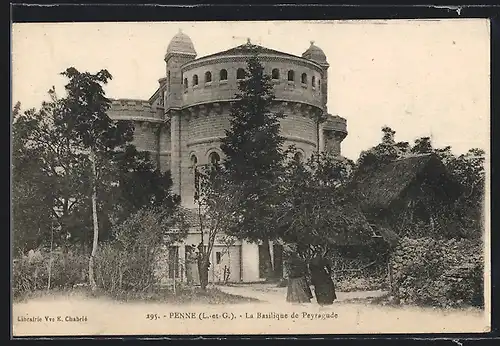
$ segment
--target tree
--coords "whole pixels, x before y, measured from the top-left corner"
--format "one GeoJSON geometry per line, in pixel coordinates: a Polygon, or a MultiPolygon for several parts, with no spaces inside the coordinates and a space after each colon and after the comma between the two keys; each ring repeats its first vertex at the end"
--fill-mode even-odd
{"type": "Polygon", "coordinates": [[[355,171],[356,171],[356,175],[363,174],[383,165],[405,156],[410,153],[410,144],[407,142],[395,142],[395,135],[396,132],[387,126],[382,126],[382,138],[381,143],[369,149],[362,151],[357,161],[355,171]]]}
{"type": "Polygon", "coordinates": [[[27,115],[31,115],[34,111],[22,113],[19,101],[15,106],[12,113],[13,120],[12,125],[12,203],[13,229],[13,248],[16,256],[43,244],[43,239],[49,239],[46,235],[50,234],[51,228],[52,211],[50,207],[52,202],[52,190],[42,171],[39,152],[28,146],[28,136],[30,132],[27,115]]]}
{"type": "Polygon", "coordinates": [[[239,206],[241,199],[241,190],[238,188],[227,179],[227,174],[221,165],[216,164],[203,167],[195,167],[196,187],[196,193],[195,200],[198,207],[198,215],[201,239],[198,250],[198,263],[201,288],[205,289],[208,283],[208,273],[210,265],[210,259],[213,247],[217,239],[224,231],[234,228],[239,221],[238,216],[239,206]]]}
{"type": "Polygon", "coordinates": [[[149,152],[141,152],[133,145],[128,144],[124,149],[110,153],[108,165],[104,166],[101,174],[102,180],[109,183],[101,187],[101,195],[106,204],[103,209],[107,211],[110,217],[112,225],[122,222],[132,214],[144,209],[160,209],[172,215],[176,213],[180,203],[180,197],[171,193],[172,182],[169,170],[162,173],[156,165],[149,152]]]}
{"type": "Polygon", "coordinates": [[[415,143],[411,149],[410,152],[414,154],[428,154],[434,152],[434,149],[432,145],[430,137],[423,137],[415,139],[415,143]]]}
{"type": "Polygon", "coordinates": [[[280,236],[285,242],[296,244],[301,256],[307,258],[317,253],[327,254],[333,247],[349,244],[358,244],[371,239],[371,230],[364,216],[349,200],[348,195],[341,189],[351,180],[351,174],[354,163],[350,160],[336,158],[324,153],[315,155],[304,162],[293,160],[295,148],[289,148],[290,157],[287,161],[282,200],[281,205],[276,210],[276,218],[280,226],[280,236]]]}
{"type": "Polygon", "coordinates": [[[466,153],[457,155],[453,154],[451,146],[446,146],[442,148],[434,148],[433,144],[430,137],[422,137],[415,140],[415,144],[411,148],[411,153],[416,154],[425,154],[434,153],[440,158],[452,176],[460,185],[462,189],[460,196],[452,205],[446,205],[437,213],[439,216],[438,220],[441,234],[447,237],[456,237],[477,238],[483,229],[483,215],[485,184],[485,169],[484,164],[485,158],[485,154],[484,150],[477,148],[471,148],[466,153]]]}
{"type": "Polygon", "coordinates": [[[85,253],[92,240],[92,250],[89,260],[89,279],[92,289],[96,288],[93,270],[98,241],[112,239],[112,227],[122,223],[131,215],[142,209],[157,213],[160,219],[169,219],[176,214],[180,198],[171,194],[171,181],[169,172],[160,172],[148,153],[140,152],[131,143],[133,136],[133,123],[126,121],[114,121],[107,116],[110,102],[104,95],[102,87],[111,77],[107,71],[103,70],[94,75],[71,68],[61,73],[70,79],[66,87],[67,97],[58,98],[53,87],[49,92],[50,102],[44,102],[39,110],[33,109],[21,113],[19,102],[13,109],[13,205],[15,249],[23,252],[41,246],[62,246],[65,254],[69,245],[82,244],[81,250],[85,253]]]}
{"type": "MultiPolygon", "coordinates": [[[[19,103],[13,110],[13,196],[15,249],[21,248],[25,251],[46,244],[51,237],[50,232],[54,230],[54,246],[62,246],[65,252],[70,245],[81,245],[81,251],[85,254],[92,241],[91,193],[91,169],[88,152],[82,149],[80,142],[73,137],[67,121],[62,118],[64,114],[64,100],[59,100],[54,89],[49,91],[50,101],[44,102],[39,110],[31,109],[21,113],[19,103]]],[[[171,181],[169,172],[160,172],[147,152],[139,152],[132,144],[128,144],[122,149],[110,151],[106,159],[101,161],[98,209],[100,213],[99,224],[101,241],[112,237],[111,228],[121,222],[140,209],[161,207],[174,213],[180,198],[171,194],[171,181]]]]}
{"type": "Polygon", "coordinates": [[[266,75],[255,49],[255,54],[247,60],[247,68],[244,79],[239,82],[239,92],[231,109],[230,129],[226,130],[226,137],[222,139],[221,148],[225,156],[223,163],[229,179],[233,185],[240,189],[239,212],[241,221],[236,228],[228,231],[239,238],[254,241],[263,241],[264,245],[266,262],[266,275],[269,279],[273,273],[269,245],[269,241],[275,238],[276,230],[273,221],[273,210],[278,203],[280,186],[279,182],[284,156],[283,147],[284,139],[280,134],[280,119],[285,117],[283,113],[272,111],[272,105],[274,97],[273,86],[270,76],[266,75]]]}
{"type": "Polygon", "coordinates": [[[460,236],[468,238],[480,238],[484,229],[484,225],[483,221],[484,217],[485,177],[485,169],[484,165],[485,157],[484,149],[472,148],[464,154],[456,155],[450,155],[447,151],[444,155],[443,161],[454,178],[462,186],[462,192],[460,196],[453,205],[449,206],[440,213],[441,217],[441,222],[446,231],[451,234],[456,234],[459,227],[460,236]]]}
{"type": "Polygon", "coordinates": [[[409,142],[394,142],[395,131],[385,125],[382,129],[383,134],[381,143],[361,153],[355,168],[355,176],[359,178],[363,174],[393,161],[410,155],[435,154],[440,158],[453,178],[461,185],[463,191],[458,199],[452,205],[443,205],[442,209],[433,213],[439,216],[436,221],[439,232],[442,236],[451,237],[459,236],[464,237],[477,237],[477,233],[483,229],[482,222],[485,180],[485,172],[484,167],[485,153],[483,149],[473,148],[464,154],[457,155],[453,154],[451,146],[446,146],[442,148],[435,148],[430,137],[426,136],[415,139],[414,144],[410,146],[409,142]]]}
{"type": "Polygon", "coordinates": [[[66,138],[74,138],[79,144],[83,150],[88,152],[91,165],[92,187],[91,197],[93,222],[93,241],[92,250],[89,260],[89,279],[92,290],[96,289],[94,274],[94,260],[97,251],[99,234],[98,209],[98,184],[100,176],[100,167],[108,159],[110,152],[132,141],[133,137],[133,128],[130,123],[114,121],[106,114],[110,107],[110,100],[105,97],[103,87],[113,76],[106,70],[102,70],[95,74],[86,72],[82,73],[71,66],[61,74],[70,80],[65,87],[67,95],[63,100],[62,115],[61,121],[68,125],[66,138]]]}
{"type": "Polygon", "coordinates": [[[87,178],[90,165],[85,155],[81,153],[72,138],[66,136],[67,130],[66,124],[60,121],[60,112],[62,104],[57,98],[53,89],[49,91],[51,101],[43,103],[39,111],[34,109],[20,113],[14,114],[13,125],[13,136],[14,142],[13,159],[14,163],[13,172],[16,188],[23,186],[38,195],[29,195],[28,191],[14,190],[14,200],[20,201],[25,196],[29,196],[31,200],[18,211],[24,216],[15,220],[16,237],[20,235],[19,228],[24,222],[32,217],[38,218],[43,216],[45,220],[45,228],[56,233],[54,239],[56,245],[62,245],[64,250],[70,238],[72,226],[78,224],[78,229],[83,230],[86,226],[85,221],[78,217],[79,211],[85,210],[89,203],[88,193],[90,185],[87,178]]]}

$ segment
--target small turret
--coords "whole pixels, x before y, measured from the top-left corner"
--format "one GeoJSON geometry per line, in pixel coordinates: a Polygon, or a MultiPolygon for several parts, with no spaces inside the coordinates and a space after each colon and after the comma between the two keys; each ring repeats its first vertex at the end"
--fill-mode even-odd
{"type": "Polygon", "coordinates": [[[173,37],[168,46],[167,51],[165,57],[165,61],[167,61],[171,55],[186,55],[195,58],[197,54],[192,41],[189,36],[184,33],[179,28],[179,32],[173,37]]]}
{"type": "Polygon", "coordinates": [[[322,67],[323,71],[322,81],[320,86],[322,95],[322,99],[323,109],[326,110],[328,99],[328,72],[329,64],[327,60],[326,56],[322,49],[315,45],[314,41],[310,41],[310,46],[302,55],[302,57],[313,61],[317,63],[322,67]]]}
{"type": "Polygon", "coordinates": [[[326,56],[322,49],[315,45],[314,41],[310,41],[310,46],[302,55],[302,57],[307,59],[312,60],[322,65],[324,64],[328,65],[326,56]]]}
{"type": "Polygon", "coordinates": [[[183,84],[181,68],[184,64],[195,59],[197,55],[190,37],[180,31],[173,37],[168,46],[165,57],[166,67],[166,78],[164,87],[165,93],[164,105],[166,114],[170,108],[179,108],[182,103],[183,84]]]}

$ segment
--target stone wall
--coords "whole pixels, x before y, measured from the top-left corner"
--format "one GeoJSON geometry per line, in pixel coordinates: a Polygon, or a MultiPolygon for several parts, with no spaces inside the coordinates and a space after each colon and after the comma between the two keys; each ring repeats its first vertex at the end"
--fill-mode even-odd
{"type": "Polygon", "coordinates": [[[181,195],[181,119],[180,112],[172,112],[170,119],[171,137],[171,176],[173,184],[172,191],[174,194],[181,195]]]}
{"type": "MultiPolygon", "coordinates": [[[[193,56],[181,55],[169,56],[166,62],[167,77],[163,77],[160,83],[166,92],[164,102],[164,113],[156,98],[152,107],[147,101],[135,100],[114,100],[110,113],[110,117],[133,120],[135,124],[134,142],[138,149],[152,152],[158,160],[163,171],[170,170],[173,182],[173,192],[181,195],[182,203],[186,206],[192,206],[194,202],[194,175],[191,158],[196,155],[197,164],[208,164],[210,153],[216,151],[223,158],[220,148],[220,138],[225,136],[225,131],[230,125],[229,117],[230,105],[238,90],[237,69],[246,67],[246,56],[231,56],[193,60],[193,56]],[[227,80],[221,80],[220,72],[224,68],[227,72],[227,80]],[[211,81],[205,84],[205,75],[207,71],[211,71],[211,81]],[[198,85],[193,86],[193,75],[198,75],[198,85]],[[183,80],[187,79],[187,89],[183,80]]],[[[266,55],[260,57],[266,74],[271,75],[274,68],[279,70],[279,77],[273,79],[274,90],[276,98],[273,110],[283,112],[287,115],[281,122],[281,133],[285,138],[285,148],[294,144],[307,158],[319,149],[325,149],[340,156],[340,144],[347,133],[345,119],[331,115],[326,123],[322,124],[318,134],[315,118],[319,111],[325,109],[325,94],[327,90],[327,67],[301,58],[266,55]],[[288,81],[288,70],[294,70],[294,82],[288,81]],[[305,84],[301,81],[303,72],[308,76],[305,84]]],[[[155,93],[159,98],[163,93],[155,93]]]]}
{"type": "Polygon", "coordinates": [[[166,62],[166,71],[167,79],[165,89],[165,98],[164,102],[165,112],[168,112],[170,108],[180,108],[183,106],[182,99],[182,77],[181,66],[194,58],[195,57],[189,56],[185,56],[176,54],[168,58],[166,62]]]}
{"type": "MultiPolygon", "coordinates": [[[[188,106],[204,102],[210,102],[234,99],[234,95],[238,92],[238,87],[237,72],[238,68],[247,69],[246,57],[242,56],[229,59],[220,59],[216,62],[208,61],[200,66],[192,67],[183,67],[183,82],[187,78],[188,88],[183,87],[183,105],[188,106]],[[227,72],[227,80],[220,80],[220,72],[224,68],[227,72]],[[205,74],[207,71],[211,72],[212,82],[205,83],[205,74]],[[193,85],[193,79],[194,75],[198,75],[198,85],[193,85]]],[[[317,65],[312,63],[308,64],[301,60],[300,64],[293,58],[288,59],[284,58],[277,59],[263,56],[261,62],[265,69],[266,74],[271,75],[273,69],[279,69],[279,79],[273,80],[274,90],[276,99],[302,102],[313,105],[318,107],[322,107],[323,97],[319,88],[320,80],[323,79],[323,72],[317,65]],[[295,75],[294,82],[288,81],[288,70],[293,70],[295,75]],[[306,84],[301,82],[301,75],[306,72],[307,78],[306,84]],[[315,86],[312,85],[312,79],[313,75],[315,79],[315,86]]]]}
{"type": "Polygon", "coordinates": [[[161,129],[165,126],[165,124],[157,109],[153,109],[148,101],[139,100],[122,99],[118,100],[113,100],[110,108],[108,112],[109,117],[116,120],[125,120],[132,121],[134,125],[134,138],[133,142],[139,151],[149,151],[152,155],[152,159],[156,160],[160,151],[160,142],[159,137],[161,129]]]}
{"type": "Polygon", "coordinates": [[[161,170],[165,172],[166,171],[170,170],[171,164],[171,150],[172,146],[171,135],[170,122],[165,122],[162,127],[159,133],[159,157],[161,170]]]}
{"type": "MultiPolygon", "coordinates": [[[[204,106],[202,110],[194,110],[183,112],[181,116],[182,121],[181,138],[181,152],[180,156],[181,168],[181,198],[185,206],[190,207],[194,202],[194,173],[192,169],[192,156],[196,156],[197,165],[209,164],[209,155],[213,152],[217,152],[220,158],[224,158],[220,146],[220,138],[225,137],[225,129],[230,127],[229,109],[229,103],[221,102],[219,106],[215,107],[204,106]]],[[[302,151],[306,158],[316,151],[317,141],[317,130],[314,118],[305,107],[295,107],[296,103],[290,103],[284,107],[282,103],[277,103],[273,111],[284,111],[287,117],[281,120],[282,135],[286,138],[285,147],[293,145],[302,151]]]]}

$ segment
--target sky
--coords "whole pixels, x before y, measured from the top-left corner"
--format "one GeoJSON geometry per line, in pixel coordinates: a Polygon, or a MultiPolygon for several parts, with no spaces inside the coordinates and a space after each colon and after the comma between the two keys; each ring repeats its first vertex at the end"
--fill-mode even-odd
{"type": "Polygon", "coordinates": [[[475,146],[488,152],[490,135],[490,29],[488,20],[470,19],[445,20],[335,21],[217,22],[63,23],[17,23],[12,25],[12,103],[20,101],[23,109],[38,107],[47,99],[47,91],[54,85],[59,95],[64,95],[65,78],[58,74],[71,66],[81,71],[95,72],[106,68],[114,77],[105,88],[108,98],[148,99],[158,87],[158,80],[166,75],[164,57],[169,41],[180,29],[191,38],[199,57],[244,44],[249,37],[253,43],[300,56],[309,46],[311,41],[323,49],[330,65],[329,74],[328,112],[347,118],[348,135],[342,144],[342,155],[355,160],[361,151],[379,143],[381,139],[381,127],[387,125],[396,131],[396,140],[413,142],[417,137],[430,136],[436,147],[450,146],[457,155],[475,146]]]}

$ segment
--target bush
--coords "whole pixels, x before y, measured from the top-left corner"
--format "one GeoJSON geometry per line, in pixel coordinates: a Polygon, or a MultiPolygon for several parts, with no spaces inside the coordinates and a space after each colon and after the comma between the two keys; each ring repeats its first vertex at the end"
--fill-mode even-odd
{"type": "Polygon", "coordinates": [[[339,278],[335,284],[336,286],[336,290],[342,292],[365,291],[379,290],[385,288],[385,281],[386,281],[384,277],[359,277],[349,276],[351,277],[339,278]]]}
{"type": "MultiPolygon", "coordinates": [[[[116,296],[128,292],[149,292],[159,287],[168,262],[160,257],[165,254],[163,250],[165,245],[173,242],[184,236],[184,229],[174,234],[165,234],[165,230],[170,229],[175,219],[150,210],[143,210],[134,214],[113,229],[114,240],[100,243],[96,256],[94,270],[96,283],[100,291],[116,296]]],[[[14,262],[13,273],[13,288],[14,298],[27,293],[31,293],[49,288],[49,264],[50,262],[50,288],[72,288],[78,284],[86,285],[88,281],[88,272],[89,254],[82,255],[70,250],[64,254],[59,250],[53,251],[52,255],[47,251],[40,249],[19,258],[14,262]]]]}
{"type": "Polygon", "coordinates": [[[445,307],[474,306],[480,307],[484,306],[483,293],[483,280],[484,264],[482,243],[477,240],[457,239],[445,240],[437,240],[429,238],[422,238],[416,239],[404,238],[394,252],[391,261],[394,293],[399,299],[401,303],[445,307]]]}
{"type": "Polygon", "coordinates": [[[12,287],[14,297],[18,297],[29,292],[33,292],[49,288],[72,288],[74,285],[86,282],[86,276],[88,269],[88,257],[70,251],[64,254],[60,249],[53,250],[52,254],[48,251],[42,249],[38,249],[16,259],[13,266],[13,283],[12,287]],[[50,287],[49,284],[49,272],[50,274],[50,287]]]}
{"type": "MultiPolygon", "coordinates": [[[[114,295],[128,291],[144,292],[159,283],[156,269],[157,257],[161,249],[161,232],[152,227],[148,227],[148,223],[142,217],[131,222],[125,223],[119,231],[124,232],[128,231],[128,227],[136,227],[139,220],[144,222],[144,227],[139,229],[145,230],[143,234],[134,236],[134,240],[128,239],[129,243],[125,243],[123,237],[115,241],[100,244],[95,260],[95,279],[99,290],[114,295]],[[149,232],[157,232],[160,236],[153,237],[149,232]]],[[[85,255],[77,254],[70,250],[65,255],[59,250],[53,251],[52,255],[48,251],[40,249],[14,260],[13,275],[13,293],[15,297],[49,288],[49,271],[50,273],[50,289],[63,289],[72,288],[77,284],[88,285],[88,272],[89,254],[85,255]]]]}
{"type": "Polygon", "coordinates": [[[158,259],[159,255],[159,250],[151,250],[151,256],[143,256],[139,253],[135,252],[128,252],[120,247],[116,242],[101,244],[95,262],[96,283],[100,290],[104,291],[111,294],[121,294],[124,292],[146,292],[158,287],[161,283],[162,276],[156,268],[156,264],[160,262],[158,259]]]}
{"type": "Polygon", "coordinates": [[[126,291],[135,292],[143,292],[150,291],[161,284],[164,267],[168,265],[164,258],[164,245],[175,241],[184,235],[183,231],[173,234],[164,234],[171,226],[171,219],[162,218],[161,214],[148,210],[142,210],[132,215],[121,224],[117,225],[113,230],[114,240],[100,245],[95,263],[96,283],[101,290],[114,294],[126,291]],[[161,265],[163,270],[158,270],[161,265]]]}
{"type": "Polygon", "coordinates": [[[334,255],[331,261],[333,264],[332,268],[334,273],[335,279],[336,289],[343,292],[362,291],[377,290],[387,288],[387,265],[381,260],[374,260],[371,258],[367,258],[361,255],[350,257],[346,256],[339,252],[340,253],[334,255]]]}

